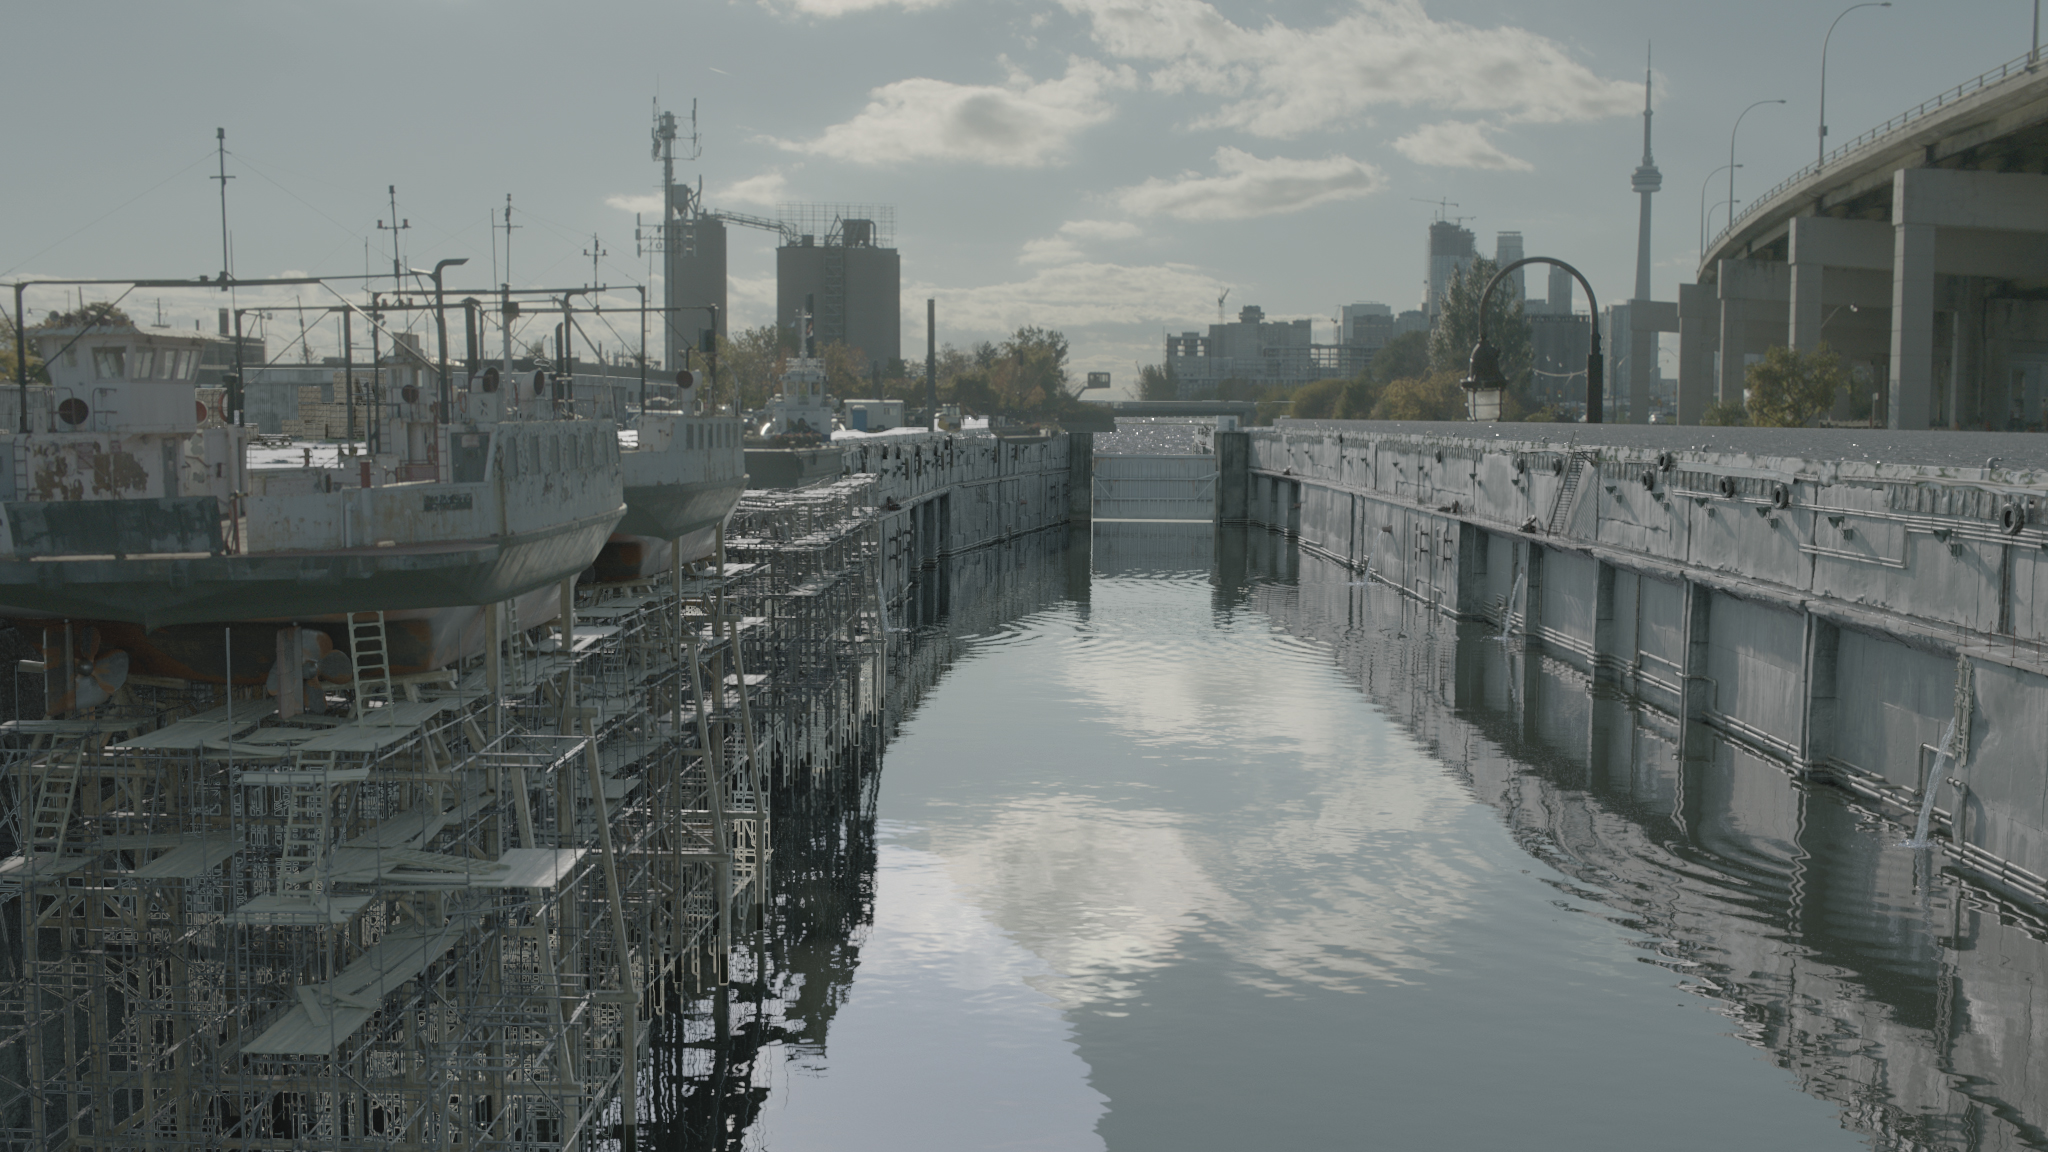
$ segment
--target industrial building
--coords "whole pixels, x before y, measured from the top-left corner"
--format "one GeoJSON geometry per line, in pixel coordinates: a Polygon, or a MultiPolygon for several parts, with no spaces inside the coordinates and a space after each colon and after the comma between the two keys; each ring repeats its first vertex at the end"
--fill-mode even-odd
{"type": "MultiPolygon", "coordinates": [[[[727,245],[724,218],[703,208],[700,188],[676,183],[674,171],[679,134],[676,114],[657,110],[653,132],[654,156],[663,163],[663,217],[660,229],[644,233],[636,228],[636,238],[663,256],[663,322],[661,343],[661,364],[672,369],[688,363],[687,350],[702,347],[707,330],[726,335],[728,292],[727,245]]],[[[694,105],[686,160],[697,157],[694,105]]]]}
{"type": "Polygon", "coordinates": [[[813,300],[812,331],[820,348],[836,343],[858,349],[867,368],[884,367],[901,358],[900,258],[894,244],[894,212],[889,206],[821,205],[783,205],[780,210],[785,242],[777,250],[777,322],[787,325],[807,310],[805,302],[813,300]]]}

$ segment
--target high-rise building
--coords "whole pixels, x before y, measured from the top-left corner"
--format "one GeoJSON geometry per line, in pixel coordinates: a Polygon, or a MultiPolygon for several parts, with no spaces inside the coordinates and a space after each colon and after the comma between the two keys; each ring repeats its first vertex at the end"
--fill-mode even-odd
{"type": "Polygon", "coordinates": [[[1363,302],[1343,306],[1340,313],[1340,342],[1351,346],[1374,351],[1383,346],[1395,333],[1395,320],[1393,310],[1387,305],[1374,302],[1363,302]]]}
{"type": "Polygon", "coordinates": [[[1454,276],[1469,269],[1476,256],[1474,232],[1451,221],[1437,220],[1430,224],[1428,244],[1428,284],[1422,309],[1433,327],[1441,309],[1441,302],[1454,276]]]}
{"type": "MultiPolygon", "coordinates": [[[[1497,232],[1495,262],[1497,268],[1504,268],[1524,258],[1523,236],[1518,230],[1497,232]]],[[[1511,293],[1514,300],[1526,300],[1525,269],[1517,269],[1509,273],[1503,289],[1511,293]]]]}

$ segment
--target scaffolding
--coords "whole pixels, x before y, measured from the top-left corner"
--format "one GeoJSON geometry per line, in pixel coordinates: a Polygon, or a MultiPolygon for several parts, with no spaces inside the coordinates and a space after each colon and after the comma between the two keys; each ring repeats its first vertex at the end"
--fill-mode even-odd
{"type": "Polygon", "coordinates": [[[90,717],[12,721],[0,729],[9,846],[0,864],[0,1142],[11,1148],[303,1148],[355,1146],[568,1149],[631,1138],[643,1093],[634,1073],[654,1021],[692,993],[724,980],[736,937],[759,924],[770,854],[758,677],[747,659],[774,649],[752,638],[723,559],[631,585],[563,587],[555,621],[518,629],[510,603],[486,607],[484,653],[432,676],[394,677],[382,661],[377,614],[349,618],[354,686],[289,708],[246,689],[125,690],[90,717]]]}

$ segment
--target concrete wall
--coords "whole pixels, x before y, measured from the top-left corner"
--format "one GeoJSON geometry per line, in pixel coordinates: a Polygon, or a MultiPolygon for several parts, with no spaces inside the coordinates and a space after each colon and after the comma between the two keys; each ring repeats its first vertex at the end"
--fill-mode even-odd
{"type": "Polygon", "coordinates": [[[1937,779],[1937,824],[1957,840],[1956,856],[2031,900],[2048,901],[2048,530],[2048,453],[2025,457],[2021,467],[1934,458],[1904,442],[1894,450],[1916,464],[1784,454],[1782,438],[1726,430],[1719,450],[1684,444],[1697,430],[1608,434],[1620,442],[1525,438],[1536,426],[1284,423],[1279,429],[1217,435],[1218,507],[1243,507],[1243,520],[1296,538],[1303,549],[1393,585],[1439,613],[1524,637],[1560,667],[1629,692],[1690,726],[1701,725],[1792,771],[1832,779],[1901,814],[1916,810],[1932,751],[1953,718],[1969,743],[1953,784],[1937,779]]]}
{"type": "MultiPolygon", "coordinates": [[[[1339,669],[1509,826],[1527,851],[1576,881],[1575,896],[1607,903],[1619,921],[1642,933],[1643,955],[1739,1024],[1728,1029],[1765,1052],[1802,1090],[1839,1108],[1843,1125],[1881,1148],[2035,1149],[2048,1107],[2048,1084],[2024,1055],[2041,1048],[2048,961],[2036,921],[1980,889],[1929,876],[1918,853],[1892,849],[1897,833],[1870,830],[1858,809],[1788,776],[1780,762],[1731,739],[1689,738],[1677,718],[1610,692],[1595,693],[1596,678],[1542,645],[1519,651],[1382,587],[1360,588],[1347,565],[1311,553],[1291,562],[1252,534],[1220,544],[1226,584],[1286,631],[1328,649],[1339,669]]],[[[1955,674],[1952,659],[1922,670],[1940,683],[1944,708],[1955,674]]],[[[1978,700],[1990,710],[1994,691],[1979,672],[1978,700]]]]}

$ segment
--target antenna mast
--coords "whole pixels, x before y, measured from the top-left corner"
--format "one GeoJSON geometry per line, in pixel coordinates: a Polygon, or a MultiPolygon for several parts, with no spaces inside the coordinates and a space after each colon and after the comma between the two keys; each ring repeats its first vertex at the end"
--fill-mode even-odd
{"type": "Polygon", "coordinates": [[[381,220],[377,222],[379,230],[389,229],[392,233],[393,253],[392,273],[396,290],[403,291],[403,273],[400,250],[399,233],[410,228],[409,219],[401,221],[397,214],[395,200],[395,185],[386,187],[390,200],[391,220],[389,224],[381,220]]]}
{"type": "Polygon", "coordinates": [[[227,291],[231,277],[226,195],[226,182],[233,177],[225,173],[224,128],[216,127],[218,174],[215,178],[220,183],[221,230],[223,251],[221,278],[221,291],[227,291]]]}

